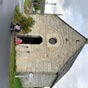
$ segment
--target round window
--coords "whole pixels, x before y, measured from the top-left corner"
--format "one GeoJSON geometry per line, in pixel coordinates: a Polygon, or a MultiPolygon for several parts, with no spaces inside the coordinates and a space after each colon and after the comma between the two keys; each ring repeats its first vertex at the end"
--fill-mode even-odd
{"type": "Polygon", "coordinates": [[[49,41],[50,44],[56,44],[57,43],[57,39],[55,38],[50,38],[49,41]]]}

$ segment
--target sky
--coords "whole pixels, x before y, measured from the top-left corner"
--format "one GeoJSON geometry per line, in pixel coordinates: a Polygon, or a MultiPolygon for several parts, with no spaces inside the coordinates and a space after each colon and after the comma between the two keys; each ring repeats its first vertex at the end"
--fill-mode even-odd
{"type": "MultiPolygon", "coordinates": [[[[46,0],[45,11],[45,13],[58,14],[64,14],[61,16],[59,15],[59,16],[74,28],[83,35],[87,38],[88,38],[88,12],[87,10],[88,6],[88,0],[46,0]],[[55,5],[51,5],[47,3],[53,3],[52,2],[57,4],[55,5]]],[[[70,70],[59,80],[53,88],[88,88],[88,69],[87,71],[88,67],[88,44],[86,44],[79,55],[78,56],[76,60],[70,70]]]]}
{"type": "Polygon", "coordinates": [[[59,14],[63,14],[63,16],[59,16],[63,19],[78,31],[86,37],[88,38],[88,33],[87,29],[88,21],[88,14],[87,7],[88,1],[86,0],[81,1],[79,0],[46,0],[46,2],[50,3],[54,2],[52,3],[56,3],[56,5],[51,5],[46,3],[45,8],[45,13],[52,13],[59,14]]]}

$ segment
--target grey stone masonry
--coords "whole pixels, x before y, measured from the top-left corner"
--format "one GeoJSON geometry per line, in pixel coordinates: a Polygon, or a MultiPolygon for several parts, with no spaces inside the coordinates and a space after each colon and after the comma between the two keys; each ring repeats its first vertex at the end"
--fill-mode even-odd
{"type": "Polygon", "coordinates": [[[28,77],[31,79],[31,85],[29,82],[27,85],[28,79],[28,78],[23,79],[22,77],[22,82],[24,86],[35,87],[42,87],[47,86],[47,87],[51,86],[53,82],[56,78],[57,75],[56,74],[60,72],[60,71],[63,66],[67,66],[67,68],[61,71],[61,77],[66,73],[71,66],[75,60],[75,58],[74,57],[71,61],[70,58],[76,53],[86,42],[86,38],[81,35],[81,34],[76,31],[70,26],[57,16],[55,15],[41,15],[37,14],[35,15],[31,15],[35,21],[35,23],[33,27],[32,26],[32,30],[27,36],[29,35],[34,36],[41,36],[42,40],[43,40],[41,44],[34,44],[36,45],[30,44],[21,44],[16,46],[16,60],[17,72],[22,73],[32,73],[34,74],[28,77]],[[28,50],[31,53],[27,53],[28,50]],[[69,65],[67,64],[71,63],[71,65],[69,65]],[[69,63],[66,62],[70,61],[69,62],[69,63]],[[65,65],[66,63],[67,65],[65,65]],[[29,48],[26,48],[27,47],[29,48]],[[54,75],[51,75],[52,74],[54,75]],[[31,77],[33,78],[30,78],[31,77]]]}
{"type": "Polygon", "coordinates": [[[41,36],[43,40],[41,44],[37,44],[35,45],[31,44],[25,45],[26,44],[17,45],[16,50],[17,51],[16,56],[17,72],[46,72],[57,73],[60,69],[75,52],[84,44],[86,40],[80,35],[75,31],[70,28],[69,26],[64,23],[59,19],[58,18],[57,16],[51,15],[32,15],[33,19],[35,20],[35,24],[32,29],[32,32],[29,33],[29,35],[36,36],[41,36]],[[56,44],[51,44],[49,43],[49,39],[52,39],[50,38],[55,38],[57,40],[56,44]],[[26,51],[30,51],[30,53],[26,53],[26,51]],[[28,48],[23,47],[25,46],[28,46],[28,48]]]}
{"type": "Polygon", "coordinates": [[[55,74],[49,73],[24,73],[26,74],[21,74],[19,75],[28,76],[26,77],[21,77],[21,80],[23,87],[27,88],[30,87],[47,87],[51,86],[52,83],[56,76],[55,74]]]}

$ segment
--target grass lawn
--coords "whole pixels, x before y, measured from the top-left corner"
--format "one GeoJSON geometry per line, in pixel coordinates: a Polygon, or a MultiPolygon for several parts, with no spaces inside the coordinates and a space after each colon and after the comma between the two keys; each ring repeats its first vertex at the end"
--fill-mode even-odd
{"type": "Polygon", "coordinates": [[[16,57],[15,59],[16,55],[15,48],[14,40],[12,38],[14,37],[11,37],[11,45],[10,58],[9,71],[9,88],[22,88],[22,83],[21,85],[20,79],[14,77],[16,74],[16,57]]]}
{"type": "Polygon", "coordinates": [[[19,79],[20,78],[15,78],[14,81],[14,88],[22,88],[22,85],[19,79]]]}

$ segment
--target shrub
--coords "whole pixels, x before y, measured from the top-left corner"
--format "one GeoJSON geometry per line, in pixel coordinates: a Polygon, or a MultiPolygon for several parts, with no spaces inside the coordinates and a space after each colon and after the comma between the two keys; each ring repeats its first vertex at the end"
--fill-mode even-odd
{"type": "Polygon", "coordinates": [[[34,0],[34,5],[35,11],[42,9],[41,8],[41,0],[34,0]]]}
{"type": "Polygon", "coordinates": [[[32,0],[25,0],[24,5],[24,11],[25,13],[29,13],[32,6],[32,0]]]}
{"type": "Polygon", "coordinates": [[[31,27],[34,25],[34,21],[32,17],[29,16],[28,18],[24,16],[20,13],[19,8],[20,7],[16,6],[14,14],[14,19],[13,20],[14,24],[19,23],[21,25],[22,29],[23,32],[26,33],[27,33],[31,31],[31,27]]]}

